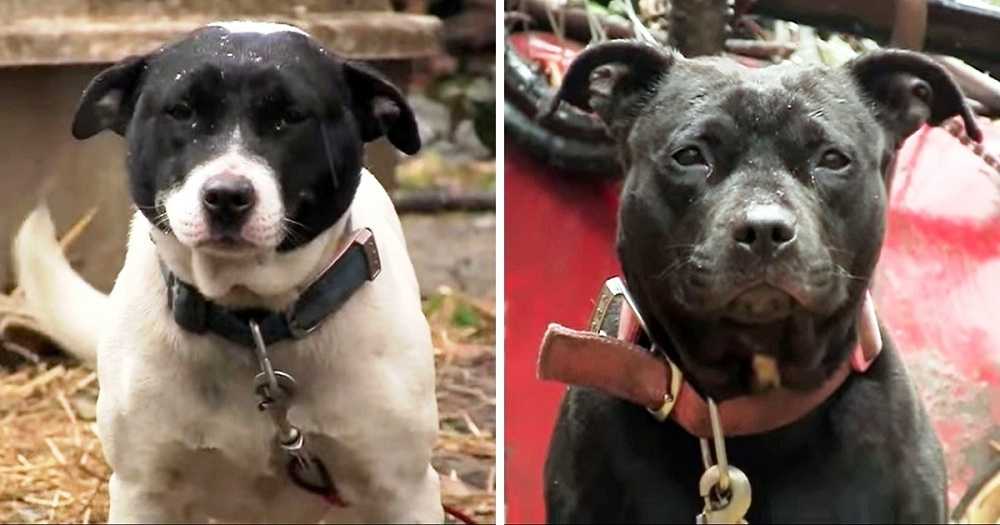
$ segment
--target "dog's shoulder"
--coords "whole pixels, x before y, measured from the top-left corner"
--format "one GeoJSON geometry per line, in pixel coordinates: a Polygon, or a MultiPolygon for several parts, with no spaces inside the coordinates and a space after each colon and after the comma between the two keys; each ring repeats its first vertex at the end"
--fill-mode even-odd
{"type": "MultiPolygon", "coordinates": [[[[635,520],[637,516],[651,517],[640,510],[650,508],[646,503],[624,507],[621,502],[633,499],[645,500],[650,487],[656,487],[658,501],[672,500],[676,490],[671,483],[665,486],[663,465],[674,465],[665,472],[676,471],[667,478],[684,477],[684,469],[671,458],[686,455],[698,457],[696,442],[673,425],[658,422],[643,408],[591,389],[570,387],[564,396],[546,460],[544,474],[547,521],[551,523],[596,522],[626,522],[635,520]]],[[[687,507],[685,500],[677,498],[669,507],[679,515],[695,515],[687,507]]]]}
{"type": "Polygon", "coordinates": [[[560,406],[559,413],[550,448],[546,471],[554,474],[562,470],[558,464],[567,462],[574,463],[578,458],[567,457],[581,454],[589,457],[593,451],[602,450],[601,455],[611,461],[621,450],[630,446],[621,437],[629,435],[629,440],[638,438],[639,434],[649,432],[654,419],[640,407],[592,389],[580,387],[569,387],[566,392],[560,406]]]}
{"type": "Polygon", "coordinates": [[[351,219],[353,227],[367,227],[377,229],[376,238],[380,234],[384,236],[388,235],[393,237],[393,241],[403,242],[403,232],[400,220],[390,197],[385,189],[375,176],[366,169],[363,169],[355,199],[351,207],[351,219]]]}
{"type": "Polygon", "coordinates": [[[370,228],[374,234],[383,266],[383,273],[372,282],[372,288],[383,289],[391,295],[395,297],[394,301],[419,301],[419,288],[416,274],[410,259],[401,223],[391,199],[385,189],[369,171],[363,169],[357,193],[351,207],[350,214],[352,228],[370,228]]]}

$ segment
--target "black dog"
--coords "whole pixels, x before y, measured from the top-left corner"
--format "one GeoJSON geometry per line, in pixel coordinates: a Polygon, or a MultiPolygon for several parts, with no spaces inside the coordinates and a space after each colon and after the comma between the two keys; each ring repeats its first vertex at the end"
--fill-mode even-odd
{"type": "MultiPolygon", "coordinates": [[[[879,256],[885,228],[888,178],[898,145],[921,125],[961,114],[970,137],[980,136],[960,91],[945,71],[918,53],[879,51],[833,69],[784,64],[754,71],[718,57],[689,60],[637,42],[617,41],[587,49],[570,67],[552,110],[562,101],[597,114],[616,141],[627,176],[621,199],[617,248],[624,275],[654,342],[684,371],[687,381],[703,395],[722,400],[753,393],[756,384],[751,359],[762,354],[775,360],[783,387],[804,392],[815,387],[846,362],[857,341],[856,319],[879,256]]],[[[852,376],[825,402],[799,421],[768,433],[726,439],[730,462],[747,472],[754,490],[748,522],[944,522],[946,476],[941,448],[895,348],[884,332],[885,350],[866,374],[852,376]]],[[[564,400],[545,468],[547,513],[549,522],[692,522],[704,506],[697,487],[703,468],[697,439],[672,422],[658,423],[641,407],[584,388],[571,388],[564,400]]]]}

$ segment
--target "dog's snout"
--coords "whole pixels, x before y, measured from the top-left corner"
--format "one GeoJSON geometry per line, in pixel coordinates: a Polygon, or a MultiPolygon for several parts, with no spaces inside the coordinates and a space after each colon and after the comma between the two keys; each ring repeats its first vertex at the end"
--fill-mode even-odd
{"type": "Polygon", "coordinates": [[[238,222],[246,217],[256,202],[256,193],[250,180],[245,177],[237,175],[226,174],[216,176],[206,181],[202,189],[202,203],[205,209],[214,219],[229,223],[238,222]]]}
{"type": "Polygon", "coordinates": [[[741,220],[736,221],[733,226],[732,235],[734,241],[740,246],[754,252],[763,257],[775,255],[784,248],[794,243],[796,236],[796,221],[794,215],[786,209],[776,205],[765,205],[750,208],[741,220]]]}

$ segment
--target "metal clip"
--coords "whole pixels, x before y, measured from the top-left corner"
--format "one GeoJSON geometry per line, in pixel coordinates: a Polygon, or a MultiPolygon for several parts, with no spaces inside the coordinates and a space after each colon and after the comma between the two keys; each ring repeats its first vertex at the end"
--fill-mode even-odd
{"type": "Polygon", "coordinates": [[[271,387],[271,380],[266,373],[262,372],[257,374],[254,379],[254,391],[260,400],[258,407],[261,411],[276,408],[276,405],[283,404],[287,405],[290,400],[294,396],[297,384],[294,378],[290,375],[281,371],[273,371],[272,374],[277,383],[277,388],[271,387]]]}
{"type": "MultiPolygon", "coordinates": [[[[614,277],[606,280],[599,293],[589,323],[589,331],[606,335],[602,329],[612,304],[616,298],[621,297],[621,309],[629,308],[643,331],[648,334],[646,325],[636,305],[623,280],[619,277],[614,277]]],[[[670,381],[669,392],[665,394],[662,405],[657,410],[647,409],[654,418],[661,422],[665,421],[669,416],[677,401],[683,382],[683,374],[678,366],[654,345],[651,349],[652,353],[661,355],[670,368],[670,381]]]]}
{"type": "Polygon", "coordinates": [[[700,446],[704,465],[706,469],[699,482],[699,492],[705,503],[703,512],[696,517],[696,524],[727,524],[746,523],[744,517],[749,509],[752,501],[751,487],[748,477],[739,469],[729,465],[722,428],[717,406],[713,399],[707,398],[715,456],[714,463],[712,456],[712,447],[706,438],[700,439],[700,446]]]}
{"type": "Polygon", "coordinates": [[[292,432],[287,441],[279,441],[279,445],[291,461],[289,465],[290,472],[296,477],[300,477],[299,482],[314,487],[329,485],[329,477],[323,465],[312,458],[304,448],[305,442],[304,434],[296,427],[291,426],[292,432]]]}
{"type": "Polygon", "coordinates": [[[681,370],[669,359],[665,359],[670,368],[671,379],[669,392],[665,394],[663,403],[657,410],[647,409],[657,421],[664,422],[669,416],[677,401],[682,385],[683,376],[681,370]]]}
{"type": "Polygon", "coordinates": [[[260,371],[254,378],[254,392],[260,400],[258,405],[259,409],[267,411],[278,430],[278,439],[280,444],[291,443],[301,436],[299,429],[290,424],[287,417],[290,401],[295,391],[296,381],[290,374],[280,371],[275,371],[267,355],[267,350],[258,323],[253,320],[249,320],[249,328],[255,344],[254,347],[260,371]]]}
{"type": "Polygon", "coordinates": [[[309,453],[305,446],[305,437],[299,428],[290,423],[287,416],[291,400],[296,391],[296,382],[293,376],[285,372],[274,369],[267,354],[267,350],[257,321],[250,320],[249,325],[260,372],[254,377],[254,392],[260,400],[258,406],[260,410],[267,411],[276,427],[278,445],[288,458],[287,467],[289,476],[296,484],[304,489],[324,497],[336,505],[345,506],[324,464],[316,457],[309,453]]]}
{"type": "Polygon", "coordinates": [[[597,301],[589,323],[589,328],[591,332],[600,333],[611,304],[616,297],[622,297],[623,303],[622,307],[628,306],[634,314],[642,330],[648,333],[645,322],[638,310],[623,280],[619,277],[614,277],[606,280],[599,293],[597,301]]]}
{"type": "MultiPolygon", "coordinates": [[[[722,428],[717,406],[713,399],[707,398],[710,421],[713,436],[712,436],[715,452],[715,462],[722,471],[722,476],[719,481],[719,487],[723,492],[729,489],[729,480],[727,472],[729,465],[722,428]]],[[[707,439],[701,438],[700,443],[703,461],[706,471],[710,469],[713,465],[711,450],[707,439]]]]}
{"type": "Polygon", "coordinates": [[[748,478],[740,469],[730,466],[724,470],[715,464],[705,472],[699,483],[699,492],[706,502],[703,512],[696,517],[696,524],[746,524],[745,516],[749,509],[751,502],[751,486],[748,478]],[[723,472],[729,480],[730,486],[728,490],[722,492],[719,487],[723,472]]]}
{"type": "Polygon", "coordinates": [[[260,372],[258,376],[263,378],[262,383],[265,385],[267,393],[272,395],[276,394],[279,388],[278,381],[267,353],[267,349],[260,330],[259,324],[254,320],[250,320],[248,323],[251,334],[255,344],[254,349],[258,362],[260,372]]]}
{"type": "Polygon", "coordinates": [[[377,245],[372,231],[367,228],[363,228],[358,234],[354,241],[362,246],[365,257],[368,270],[368,281],[374,280],[380,274],[382,265],[377,245]]]}

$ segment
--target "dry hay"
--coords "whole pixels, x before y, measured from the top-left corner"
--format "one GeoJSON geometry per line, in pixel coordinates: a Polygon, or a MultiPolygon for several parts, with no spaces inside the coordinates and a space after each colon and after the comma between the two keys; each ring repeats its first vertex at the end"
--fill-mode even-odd
{"type": "Polygon", "coordinates": [[[3,377],[0,387],[0,440],[4,445],[0,450],[0,522],[75,522],[80,523],[103,522],[107,517],[107,481],[110,471],[103,459],[99,443],[94,433],[93,408],[97,393],[96,374],[79,366],[39,364],[24,367],[3,377]]]}
{"type": "MultiPolygon", "coordinates": [[[[58,523],[62,522],[101,523],[107,519],[107,481],[110,471],[104,460],[94,429],[95,404],[98,390],[95,372],[77,364],[46,359],[38,364],[23,364],[14,371],[0,374],[0,443],[4,444],[0,449],[0,522],[58,523]]],[[[486,366],[470,367],[492,361],[493,351],[484,347],[481,358],[471,361],[439,347],[437,352],[441,431],[434,462],[441,473],[444,502],[459,509],[481,522],[493,522],[495,513],[495,443],[493,418],[481,415],[494,410],[491,367],[488,377],[479,377],[486,366]],[[466,379],[474,376],[481,380],[473,382],[466,379]]],[[[435,329],[436,339],[449,331],[435,329]]]]}
{"type": "Polygon", "coordinates": [[[443,288],[424,305],[431,324],[436,356],[438,407],[441,432],[434,459],[435,468],[442,474],[442,485],[445,503],[464,510],[477,521],[492,522],[495,518],[495,408],[495,324],[493,302],[483,302],[443,288]]]}

